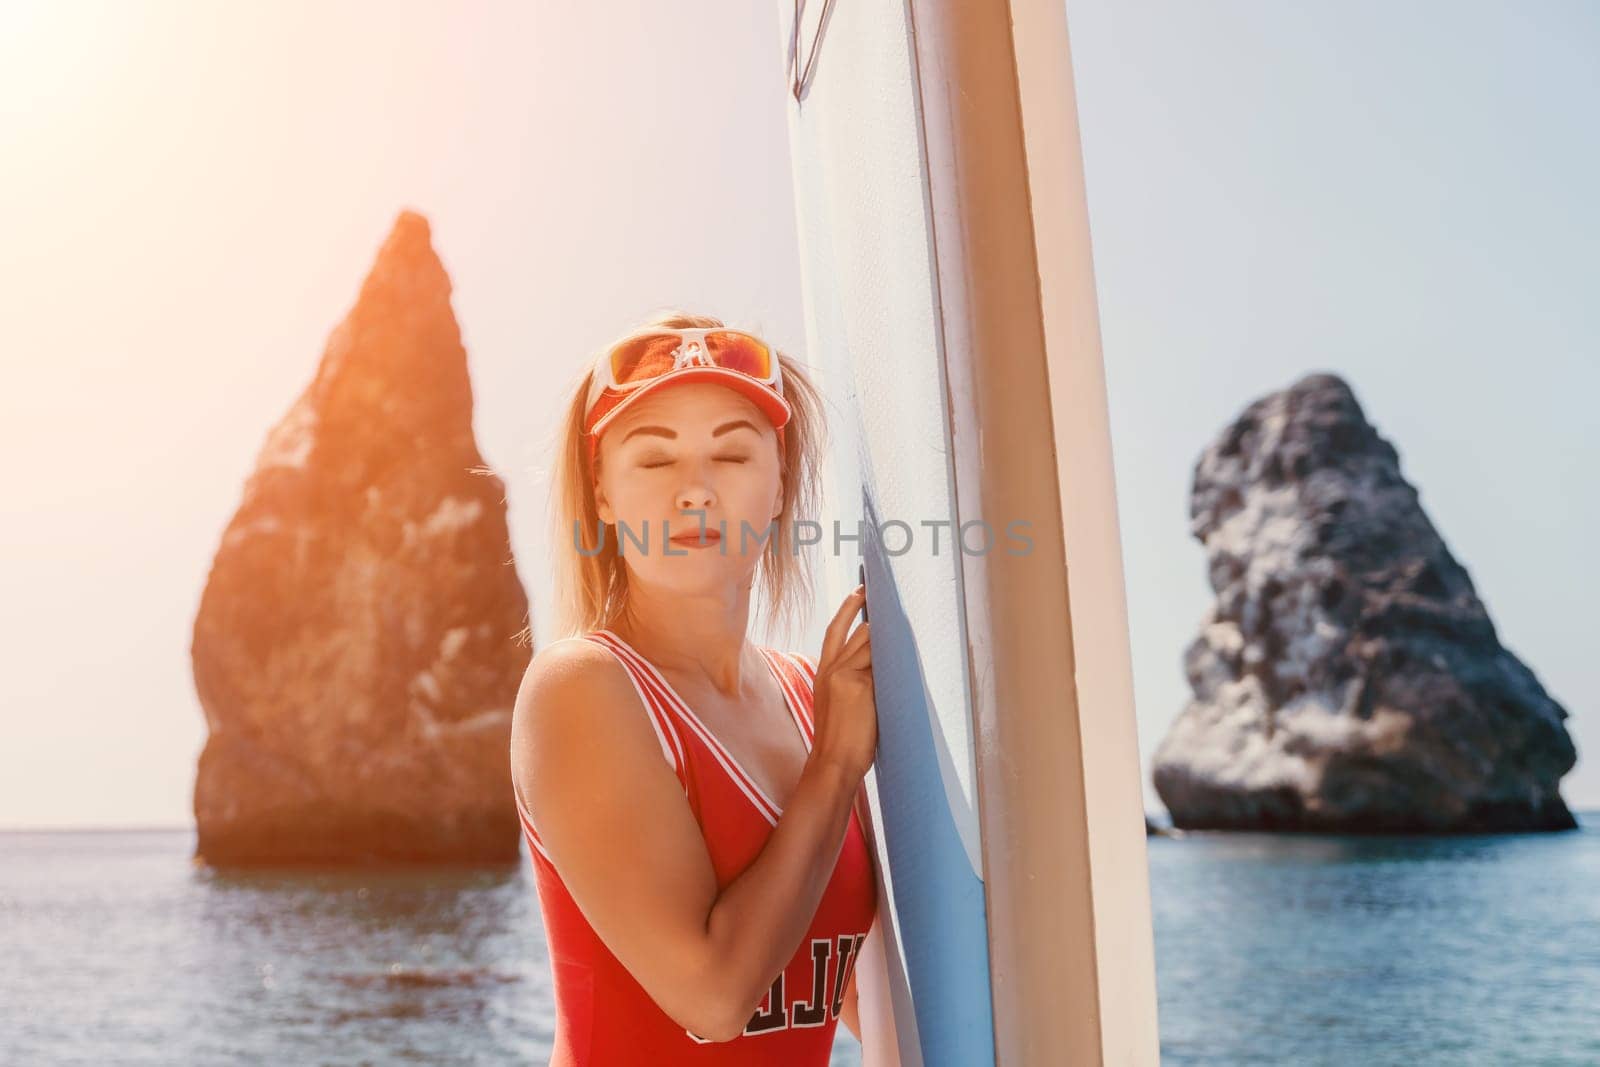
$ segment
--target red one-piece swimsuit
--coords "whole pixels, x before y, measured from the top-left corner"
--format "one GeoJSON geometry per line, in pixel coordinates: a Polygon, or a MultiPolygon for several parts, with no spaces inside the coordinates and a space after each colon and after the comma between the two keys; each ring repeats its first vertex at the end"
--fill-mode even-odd
{"type": "MultiPolygon", "coordinates": [[[[525,805],[515,797],[529,845],[552,969],[556,1022],[551,1067],[613,1067],[617,1065],[770,1065],[774,1067],[824,1067],[828,1063],[846,984],[876,912],[876,890],[871,857],[854,808],[836,865],[807,932],[738,1037],[722,1043],[701,1039],[668,1016],[610,951],[587,922],[544,849],[525,805]]],[[[756,859],[776,824],[782,810],[724,748],[654,666],[614,633],[604,628],[582,636],[607,648],[629,673],[668,761],[678,776],[701,830],[721,889],[756,859]]],[[[808,751],[812,747],[814,661],[803,655],[761,648],[808,751]]]]}

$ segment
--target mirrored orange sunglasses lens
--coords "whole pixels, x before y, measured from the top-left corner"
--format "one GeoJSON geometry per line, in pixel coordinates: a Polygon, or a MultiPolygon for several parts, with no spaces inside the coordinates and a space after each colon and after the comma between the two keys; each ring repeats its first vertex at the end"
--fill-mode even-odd
{"type": "MultiPolygon", "coordinates": [[[[665,373],[675,366],[674,354],[684,339],[672,334],[660,334],[631,339],[611,351],[611,368],[616,381],[621,384],[647,380],[665,373]]],[[[767,346],[757,338],[735,331],[719,331],[706,334],[705,345],[709,356],[716,365],[761,379],[770,378],[773,358],[767,346]]]]}
{"type": "Polygon", "coordinates": [[[752,336],[734,331],[725,331],[708,334],[706,340],[708,351],[719,366],[739,371],[759,379],[765,379],[771,376],[773,358],[767,345],[752,336]]]}

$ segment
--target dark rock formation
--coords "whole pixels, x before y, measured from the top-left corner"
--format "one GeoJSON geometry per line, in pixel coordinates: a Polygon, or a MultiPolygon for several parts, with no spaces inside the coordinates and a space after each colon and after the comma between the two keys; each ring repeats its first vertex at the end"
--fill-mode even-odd
{"type": "Polygon", "coordinates": [[[1350,388],[1337,377],[1317,373],[1254,403],[1203,453],[1194,472],[1190,530],[1205,546],[1215,601],[1185,657],[1193,697],[1154,756],[1153,781],[1177,828],[1431,833],[1570,829],[1576,825],[1557,788],[1577,757],[1563,722],[1567,716],[1527,667],[1503,647],[1465,569],[1452,557],[1401,474],[1397,453],[1366,420],[1350,388]]]}
{"type": "Polygon", "coordinates": [[[450,305],[451,284],[431,246],[427,220],[405,211],[386,240],[351,312],[333,332],[313,381],[269,434],[213,562],[195,623],[191,653],[197,692],[210,729],[194,786],[199,858],[213,865],[518,862],[519,835],[506,756],[514,696],[531,653],[513,639],[526,620],[527,600],[511,560],[502,482],[484,469],[475,443],[466,356],[450,305]]]}

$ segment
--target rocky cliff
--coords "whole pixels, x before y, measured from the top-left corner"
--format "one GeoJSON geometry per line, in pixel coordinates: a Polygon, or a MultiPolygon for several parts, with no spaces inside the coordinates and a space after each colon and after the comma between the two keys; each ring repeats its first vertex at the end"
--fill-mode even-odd
{"type": "Polygon", "coordinates": [[[516,862],[520,843],[507,762],[511,706],[530,651],[512,639],[526,621],[527,600],[511,560],[502,482],[486,472],[475,442],[466,355],[450,304],[451,283],[432,248],[427,220],[405,211],[386,240],[352,310],[332,333],[313,380],[268,435],[214,559],[194,626],[191,665],[210,734],[199,760],[194,799],[200,859],[213,864],[436,862],[516,862]]]}
{"type": "Polygon", "coordinates": [[[1396,450],[1369,424],[1349,387],[1337,377],[1319,373],[1253,403],[1203,452],[1193,475],[1190,531],[1204,545],[1215,601],[1185,656],[1193,697],[1154,755],[1153,782],[1178,828],[1404,832],[1456,832],[1567,829],[1576,825],[1558,792],[1558,781],[1576,762],[1562,709],[1518,658],[1503,646],[1466,570],[1454,559],[1402,475],[1396,450]]]}

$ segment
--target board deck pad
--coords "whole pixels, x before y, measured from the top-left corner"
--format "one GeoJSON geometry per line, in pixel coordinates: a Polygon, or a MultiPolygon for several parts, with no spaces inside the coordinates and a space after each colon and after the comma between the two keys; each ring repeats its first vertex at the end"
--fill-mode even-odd
{"type": "MultiPolygon", "coordinates": [[[[893,572],[893,558],[886,554],[884,541],[873,536],[865,554],[873,618],[873,673],[879,732],[876,784],[888,865],[893,875],[893,903],[924,1063],[977,1064],[994,1062],[985,902],[981,861],[969,848],[975,848],[976,818],[954,772],[950,740],[967,741],[962,702],[941,709],[929,689],[927,667],[893,572]]],[[[862,503],[873,529],[878,514],[868,493],[862,503]]],[[[935,655],[951,655],[948,640],[927,643],[935,655]]]]}

